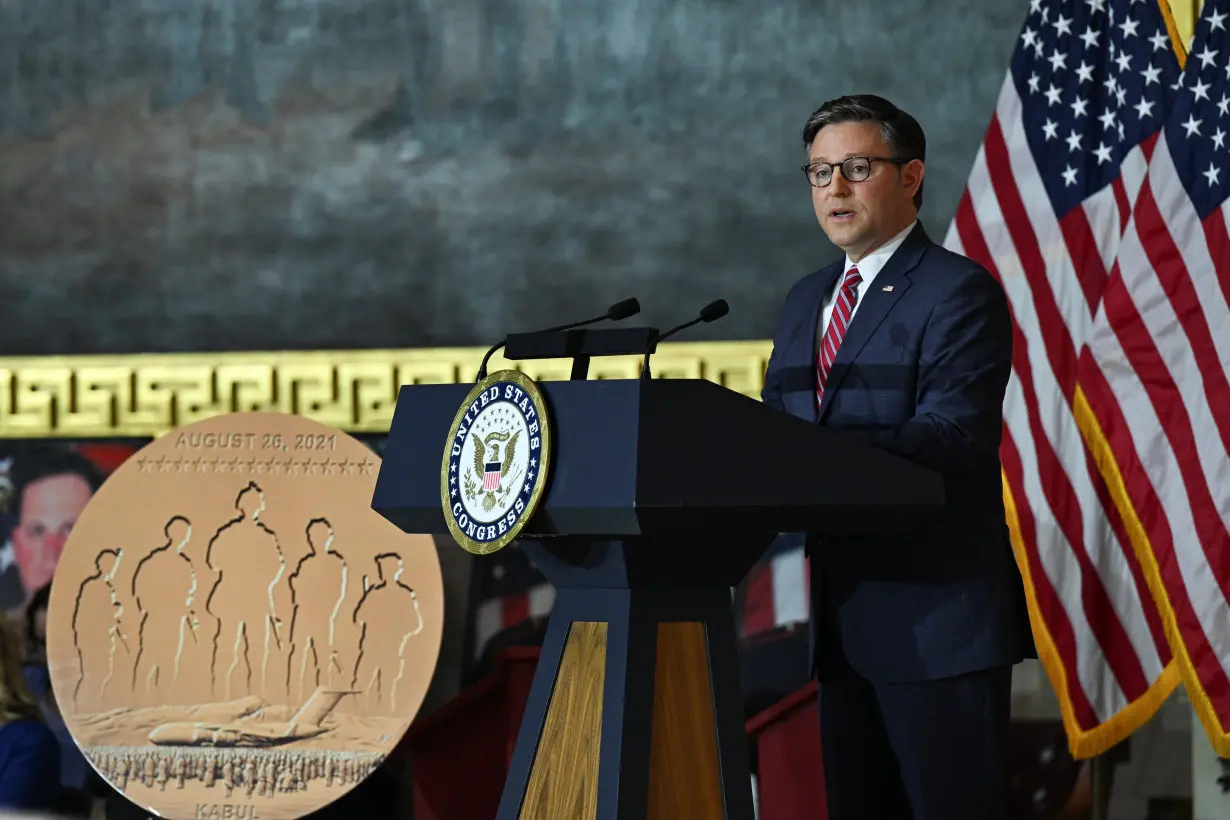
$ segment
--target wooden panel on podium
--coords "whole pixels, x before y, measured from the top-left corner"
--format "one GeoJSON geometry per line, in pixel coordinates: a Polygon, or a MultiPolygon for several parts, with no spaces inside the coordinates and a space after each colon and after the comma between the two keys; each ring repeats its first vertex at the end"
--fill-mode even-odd
{"type": "MultiPolygon", "coordinates": [[[[496,820],[522,820],[563,817],[598,820],[751,820],[752,813],[729,589],[584,589],[558,584],[555,604],[496,820]]],[[[563,576],[547,551],[527,543],[533,559],[550,576],[563,576]]]]}
{"type": "Polygon", "coordinates": [[[650,766],[648,820],[721,820],[725,817],[719,775],[720,767],[713,711],[712,684],[709,670],[705,625],[698,622],[675,622],[658,624],[650,766]]]}
{"type": "Polygon", "coordinates": [[[601,741],[602,706],[606,660],[607,623],[598,622],[574,622],[571,626],[559,667],[520,814],[520,820],[551,820],[565,817],[580,820],[594,820],[597,810],[598,758],[601,741]]]}

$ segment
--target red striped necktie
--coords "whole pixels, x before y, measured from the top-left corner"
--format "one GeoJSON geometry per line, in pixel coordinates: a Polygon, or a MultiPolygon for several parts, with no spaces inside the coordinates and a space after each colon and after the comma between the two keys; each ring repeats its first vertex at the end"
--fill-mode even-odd
{"type": "Polygon", "coordinates": [[[822,339],[817,355],[817,380],[816,393],[818,406],[822,399],[827,378],[840,346],[848,329],[857,301],[857,288],[862,279],[857,267],[852,267],[845,275],[832,311],[831,317],[822,339]]]}

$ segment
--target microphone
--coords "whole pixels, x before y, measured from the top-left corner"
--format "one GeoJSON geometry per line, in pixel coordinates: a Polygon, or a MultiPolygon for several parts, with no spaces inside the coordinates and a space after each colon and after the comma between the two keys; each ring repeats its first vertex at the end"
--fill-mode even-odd
{"type": "MultiPolygon", "coordinates": [[[[603,315],[580,321],[561,325],[538,331],[538,333],[550,333],[568,330],[596,323],[607,319],[618,321],[639,313],[641,309],[638,299],[634,297],[620,301],[610,306],[603,315]]],[[[487,377],[487,369],[490,358],[499,350],[505,346],[507,338],[488,349],[481,363],[476,381],[480,381],[487,377]]]]}
{"type": "Polygon", "coordinates": [[[703,307],[697,317],[654,337],[646,348],[644,356],[644,362],[641,374],[641,379],[650,378],[649,358],[651,353],[661,341],[699,323],[707,323],[715,321],[729,314],[729,306],[724,299],[718,299],[703,307]]]}

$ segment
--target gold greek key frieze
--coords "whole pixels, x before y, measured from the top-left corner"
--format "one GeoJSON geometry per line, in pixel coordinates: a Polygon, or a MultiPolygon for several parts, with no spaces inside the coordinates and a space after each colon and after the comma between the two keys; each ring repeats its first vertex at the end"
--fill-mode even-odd
{"type": "MultiPolygon", "coordinates": [[[[276,411],[303,415],[349,433],[380,433],[388,430],[400,385],[473,381],[484,352],[483,348],[426,348],[402,350],[379,350],[112,355],[0,358],[0,438],[147,438],[204,418],[237,411],[276,411]]],[[[768,341],[666,344],[652,358],[656,378],[704,378],[758,398],[771,345],[768,341]]],[[[566,359],[514,362],[495,356],[488,369],[517,369],[540,381],[568,379],[572,362],[566,359]]],[[[593,359],[589,378],[602,379],[637,378],[642,364],[640,356],[593,359]]]]}

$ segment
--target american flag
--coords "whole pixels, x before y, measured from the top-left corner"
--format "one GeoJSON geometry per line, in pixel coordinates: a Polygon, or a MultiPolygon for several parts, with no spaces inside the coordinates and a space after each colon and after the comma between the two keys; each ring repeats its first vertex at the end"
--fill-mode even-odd
{"type": "MultiPolygon", "coordinates": [[[[1212,419],[1230,411],[1230,400],[1214,407],[1218,377],[1223,387],[1230,318],[1211,255],[1218,252],[1200,221],[1211,211],[1226,230],[1204,175],[1226,135],[1217,129],[1217,87],[1225,82],[1227,50],[1200,34],[1189,66],[1166,0],[1033,0],[998,101],[945,245],[980,262],[1000,278],[1012,307],[1015,335],[1013,371],[1007,394],[1001,456],[1010,530],[1026,583],[1036,644],[1059,698],[1073,756],[1090,757],[1119,742],[1151,717],[1177,685],[1185,643],[1198,638],[1207,649],[1216,631],[1230,643],[1226,606],[1225,523],[1230,479],[1211,467],[1227,462],[1227,443],[1212,419]],[[1175,592],[1197,593],[1186,613],[1170,608],[1175,592]]],[[[1215,672],[1223,683],[1230,652],[1215,644],[1203,654],[1202,680],[1215,672]]],[[[1214,15],[1229,0],[1205,3],[1202,26],[1207,30],[1214,15]]]]}
{"type": "Polygon", "coordinates": [[[1138,514],[1142,557],[1188,692],[1219,755],[1230,756],[1230,380],[1230,234],[1226,225],[1230,192],[1230,0],[1204,2],[1192,42],[1121,241],[1102,302],[1079,362],[1078,377],[1103,436],[1094,446],[1112,455],[1122,496],[1138,514]]]}
{"type": "MultiPolygon", "coordinates": [[[[475,562],[472,569],[469,597],[467,657],[464,661],[462,676],[465,684],[473,683],[481,671],[479,662],[488,651],[490,642],[497,637],[507,638],[512,630],[512,644],[525,640],[531,630],[524,629],[528,621],[543,620],[551,614],[555,600],[555,589],[515,543],[507,548],[475,562]]],[[[508,645],[502,639],[500,645],[508,645]]]]}
{"type": "Polygon", "coordinates": [[[501,476],[501,462],[485,462],[484,483],[483,485],[486,490],[493,491],[499,488],[501,476]]]}
{"type": "Polygon", "coordinates": [[[745,578],[736,596],[737,619],[740,641],[747,643],[782,628],[808,623],[810,619],[810,576],[809,561],[802,546],[783,545],[780,549],[776,544],[770,547],[745,578]]]}

